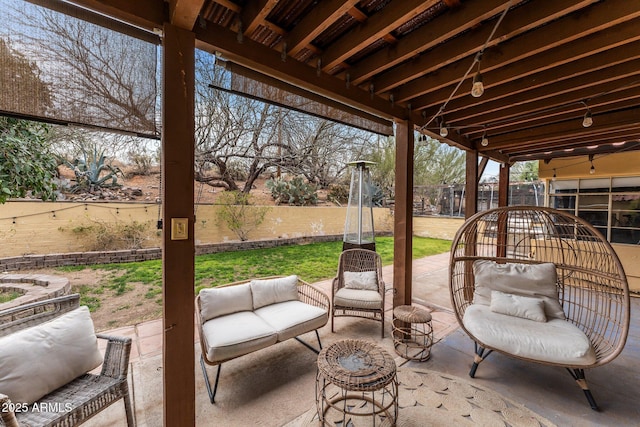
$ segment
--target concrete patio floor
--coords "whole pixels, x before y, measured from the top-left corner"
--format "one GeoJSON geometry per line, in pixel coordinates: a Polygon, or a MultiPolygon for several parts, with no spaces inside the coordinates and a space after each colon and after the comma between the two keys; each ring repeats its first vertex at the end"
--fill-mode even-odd
{"type": "MultiPolygon", "coordinates": [[[[470,379],[467,374],[473,358],[473,343],[459,328],[450,307],[447,278],[449,253],[415,260],[413,266],[413,303],[429,310],[433,317],[435,340],[431,359],[426,362],[408,362],[397,356],[395,364],[438,371],[470,380],[482,387],[491,389],[519,403],[560,426],[636,426],[640,417],[640,376],[637,371],[640,362],[640,299],[632,298],[632,323],[626,348],[617,359],[603,367],[587,372],[587,379],[602,412],[591,411],[582,392],[564,369],[522,362],[494,353],[481,364],[475,379],[470,379]]],[[[225,363],[222,368],[216,404],[209,403],[199,362],[200,348],[195,335],[194,343],[196,355],[196,426],[283,426],[312,408],[315,402],[316,355],[294,339],[225,363]]],[[[162,350],[161,319],[111,331],[110,334],[129,336],[133,339],[130,370],[131,387],[135,402],[137,424],[141,427],[162,427],[162,350]]],[[[395,356],[391,335],[391,294],[387,293],[386,338],[380,339],[380,324],[369,320],[353,318],[335,318],[335,334],[330,331],[330,323],[320,330],[323,347],[342,339],[356,338],[376,342],[395,356]]],[[[84,425],[91,427],[117,427],[126,425],[123,404],[117,403],[84,425]]],[[[392,282],[392,266],[382,269],[388,287],[392,282]]],[[[314,284],[330,296],[330,280],[314,284]]],[[[208,367],[210,379],[215,379],[216,367],[208,367]]],[[[312,333],[305,337],[310,342],[316,341],[312,333]]]]}

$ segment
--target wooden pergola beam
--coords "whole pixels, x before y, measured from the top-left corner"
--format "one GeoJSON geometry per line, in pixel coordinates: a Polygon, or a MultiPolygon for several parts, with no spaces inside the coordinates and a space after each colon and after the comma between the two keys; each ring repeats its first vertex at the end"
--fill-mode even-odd
{"type": "Polygon", "coordinates": [[[132,24],[148,30],[161,29],[164,23],[169,20],[169,5],[162,0],[138,0],[134,1],[126,0],[71,0],[71,2],[103,14],[132,24]]]}
{"type": "Polygon", "coordinates": [[[246,6],[241,9],[240,16],[241,21],[243,24],[243,31],[245,35],[250,35],[261,25],[266,21],[266,18],[273,9],[278,4],[278,0],[260,0],[256,1],[247,2],[246,6]]]}
{"type": "Polygon", "coordinates": [[[176,26],[190,31],[193,27],[199,15],[199,13],[204,4],[205,0],[170,0],[169,5],[169,18],[171,23],[176,26]]]}
{"type": "MultiPolygon", "coordinates": [[[[508,4],[501,0],[474,0],[463,2],[462,6],[449,12],[450,16],[441,26],[425,25],[401,39],[392,48],[379,51],[364,59],[349,69],[351,81],[355,84],[360,84],[369,79],[375,74],[395,66],[445,41],[463,30],[469,30],[494,15],[501,12],[508,4]]],[[[389,89],[383,81],[376,80],[377,91],[383,91],[389,89]]]]}
{"type": "Polygon", "coordinates": [[[331,0],[320,3],[314,13],[308,15],[286,36],[286,40],[288,47],[288,54],[293,57],[309,45],[314,39],[349,11],[359,0],[331,0]]]}
{"type": "Polygon", "coordinates": [[[264,74],[277,79],[281,79],[320,95],[339,102],[385,118],[392,119],[397,118],[406,119],[409,113],[405,108],[376,96],[372,96],[369,92],[352,85],[346,85],[344,81],[324,73],[317,74],[317,70],[295,60],[283,62],[281,55],[272,50],[265,49],[263,45],[246,38],[242,42],[238,42],[237,34],[222,27],[214,26],[203,28],[196,26],[197,47],[210,52],[221,52],[223,57],[250,69],[257,70],[264,74]]]}
{"type": "MultiPolygon", "coordinates": [[[[538,55],[553,48],[610,28],[640,16],[640,11],[636,6],[625,0],[612,0],[605,3],[597,3],[577,16],[570,15],[547,24],[542,31],[538,28],[518,37],[501,43],[499,49],[488,49],[483,56],[480,68],[484,74],[535,55],[539,56],[539,70],[556,66],[542,55],[538,55]],[[522,49],[523,44],[527,46],[527,50],[522,49]]],[[[466,61],[459,61],[440,68],[438,73],[428,75],[411,83],[400,86],[394,92],[397,103],[426,94],[448,86],[455,86],[465,74],[472,60],[468,57],[466,61]]],[[[442,49],[454,49],[457,42],[478,45],[472,34],[466,37],[462,37],[457,41],[443,45],[442,49]]],[[[453,56],[450,52],[442,51],[442,59],[433,52],[429,52],[429,60],[442,64],[445,59],[453,56]]],[[[512,12],[515,14],[528,5],[541,6],[537,3],[530,3],[512,12]]],[[[420,108],[419,100],[414,100],[414,108],[420,108]]],[[[399,79],[403,70],[394,70],[399,79]]],[[[530,18],[525,16],[526,22],[530,22],[530,18]]],[[[557,2],[548,2],[549,6],[557,2]]],[[[421,66],[421,73],[425,71],[421,66]]],[[[531,10],[531,14],[536,12],[531,10]]]]}
{"type": "MultiPolygon", "coordinates": [[[[491,115],[505,117],[503,110],[510,109],[514,106],[523,105],[525,109],[529,103],[565,94],[577,93],[586,90],[594,94],[602,92],[606,93],[610,90],[601,91],[595,88],[609,82],[618,82],[628,76],[634,76],[640,74],[640,41],[614,48],[568,63],[560,69],[549,69],[533,74],[519,76],[515,73],[508,83],[504,80],[493,88],[488,84],[485,88],[485,94],[471,107],[463,105],[465,101],[461,98],[447,104],[447,122],[454,124],[461,121],[467,121],[474,117],[491,115]],[[638,52],[637,55],[629,55],[629,52],[638,52]]],[[[435,105],[432,109],[427,110],[427,114],[438,109],[435,105]]],[[[620,87],[626,87],[626,83],[615,84],[620,87]]],[[[492,120],[481,119],[485,124],[492,120]]],[[[486,81],[491,82],[491,77],[487,76],[486,81]]],[[[567,48],[567,54],[571,49],[567,48]]]]}
{"type": "Polygon", "coordinates": [[[599,133],[604,133],[618,130],[622,128],[635,128],[640,125],[640,109],[635,108],[633,109],[600,115],[601,120],[595,120],[593,126],[585,129],[580,123],[570,122],[564,122],[547,125],[531,129],[526,129],[506,135],[499,135],[490,138],[490,143],[494,148],[498,147],[502,148],[517,147],[523,144],[531,145],[539,142],[562,141],[568,138],[580,137],[584,137],[588,138],[599,133]]]}
{"type": "Polygon", "coordinates": [[[441,0],[404,0],[401,2],[396,2],[388,6],[388,11],[384,14],[375,14],[369,18],[366,22],[358,26],[341,37],[340,40],[322,54],[322,69],[326,72],[330,70],[347,59],[349,57],[365,48],[373,42],[383,37],[404,23],[408,19],[421,13],[440,1],[441,0]]]}
{"type": "MultiPolygon", "coordinates": [[[[532,111],[515,118],[507,123],[498,122],[494,123],[489,122],[486,126],[487,132],[505,133],[544,125],[551,118],[558,122],[568,120],[581,119],[586,110],[584,104],[576,102],[563,108],[563,112],[559,114],[556,108],[548,108],[537,112],[532,111]]],[[[629,86],[624,90],[616,91],[600,96],[592,98],[588,101],[589,107],[593,114],[597,115],[599,110],[605,110],[612,104],[625,109],[638,105],[638,99],[640,99],[640,80],[636,86],[629,86]]],[[[468,138],[476,138],[482,135],[483,130],[478,122],[478,128],[473,128],[462,130],[461,134],[468,138]]]]}

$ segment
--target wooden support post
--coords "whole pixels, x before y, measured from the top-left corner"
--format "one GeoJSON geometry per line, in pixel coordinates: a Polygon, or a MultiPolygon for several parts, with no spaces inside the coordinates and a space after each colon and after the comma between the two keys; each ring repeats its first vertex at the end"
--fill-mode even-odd
{"type": "Polygon", "coordinates": [[[465,218],[468,218],[477,213],[478,183],[479,179],[478,174],[478,152],[474,150],[475,151],[466,151],[466,176],[465,199],[465,218]]]}
{"type": "Polygon", "coordinates": [[[396,126],[396,151],[395,184],[394,233],[394,291],[393,306],[410,305],[412,300],[412,232],[414,149],[413,123],[409,121],[397,121],[396,126]]]}
{"type": "Polygon", "coordinates": [[[499,177],[498,200],[498,207],[504,207],[508,206],[509,202],[509,178],[510,166],[507,164],[501,164],[499,171],[499,177]]]}
{"type": "MultiPolygon", "coordinates": [[[[478,189],[478,184],[481,174],[478,169],[478,151],[466,151],[466,176],[465,199],[465,220],[477,213],[478,207],[477,199],[478,189]]],[[[472,262],[465,262],[464,266],[465,270],[465,285],[464,296],[467,301],[472,301],[473,297],[473,275],[472,262]]],[[[464,248],[466,256],[476,256],[476,235],[469,236],[469,242],[464,248]]]]}
{"type": "MultiPolygon", "coordinates": [[[[506,164],[502,164],[500,167],[499,176],[498,207],[506,207],[509,203],[509,179],[510,165],[506,164]]],[[[497,257],[506,257],[507,237],[508,225],[507,223],[508,219],[507,215],[503,213],[497,219],[497,257]]]]}
{"type": "Polygon", "coordinates": [[[164,27],[163,50],[162,143],[163,233],[162,267],[163,271],[163,425],[168,426],[195,426],[195,386],[194,309],[195,250],[194,229],[194,165],[195,129],[194,108],[195,78],[195,34],[167,23],[164,27]]]}

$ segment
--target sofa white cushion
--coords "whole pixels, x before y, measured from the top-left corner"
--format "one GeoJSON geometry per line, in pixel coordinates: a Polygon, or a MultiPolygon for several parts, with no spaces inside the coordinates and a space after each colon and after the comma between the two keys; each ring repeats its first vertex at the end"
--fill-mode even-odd
{"type": "Polygon", "coordinates": [[[103,360],[98,348],[97,340],[88,308],[83,306],[47,322],[13,333],[0,339],[0,392],[7,395],[15,403],[33,403],[45,395],[59,388],[100,365],[103,360]]]}
{"type": "Polygon", "coordinates": [[[463,318],[463,324],[466,329],[483,344],[506,353],[520,357],[548,363],[578,366],[589,366],[596,362],[595,352],[587,336],[577,327],[568,321],[555,318],[550,319],[545,323],[514,317],[492,312],[489,306],[478,304],[473,304],[466,309],[463,318]]]}
{"type": "Polygon", "coordinates": [[[218,362],[244,355],[277,343],[277,332],[252,311],[242,311],[214,318],[204,323],[202,329],[206,345],[206,358],[211,362],[218,362]]]}
{"type": "Polygon", "coordinates": [[[369,271],[355,272],[345,271],[343,274],[344,283],[344,287],[348,289],[354,289],[371,290],[376,291],[378,290],[377,275],[376,271],[369,271]]]}
{"type": "Polygon", "coordinates": [[[252,280],[250,284],[253,296],[253,308],[257,309],[264,306],[281,302],[299,299],[297,287],[298,279],[296,275],[292,275],[282,278],[266,279],[252,280]]]}
{"type": "Polygon", "coordinates": [[[339,307],[349,307],[365,309],[378,309],[382,308],[382,296],[376,291],[341,288],[334,294],[334,306],[339,307]]]}
{"type": "Polygon", "coordinates": [[[201,317],[203,322],[224,315],[242,311],[251,311],[253,308],[251,289],[250,284],[244,284],[202,289],[199,294],[200,298],[200,303],[201,317]]]}
{"type": "Polygon", "coordinates": [[[557,281],[556,269],[553,263],[530,264],[510,263],[501,264],[488,260],[476,260],[473,265],[475,280],[474,303],[489,306],[491,301],[491,291],[495,290],[517,295],[540,298],[544,301],[546,318],[553,318],[566,319],[565,314],[559,301],[556,283],[557,281]]]}
{"type": "Polygon", "coordinates": [[[539,298],[528,297],[505,293],[493,290],[491,294],[490,310],[496,313],[523,318],[540,322],[547,322],[544,310],[544,301],[539,298]]]}
{"type": "Polygon", "coordinates": [[[256,310],[255,313],[274,329],[277,331],[278,341],[283,341],[314,330],[322,327],[328,322],[328,314],[326,310],[300,301],[287,301],[262,307],[256,310]]]}

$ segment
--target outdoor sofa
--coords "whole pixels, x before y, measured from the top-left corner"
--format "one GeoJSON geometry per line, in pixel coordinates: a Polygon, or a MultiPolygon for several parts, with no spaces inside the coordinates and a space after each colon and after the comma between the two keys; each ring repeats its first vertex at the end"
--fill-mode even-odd
{"type": "Polygon", "coordinates": [[[241,281],[216,287],[201,290],[196,298],[196,311],[201,350],[201,365],[210,402],[214,403],[222,363],[229,360],[257,351],[289,339],[294,338],[316,353],[320,351],[300,339],[298,336],[314,331],[320,348],[322,348],[318,330],[328,322],[330,304],[329,299],[324,293],[292,274],[286,277],[280,276],[241,281]],[[215,383],[212,389],[206,370],[206,365],[218,366],[215,383]]]}

